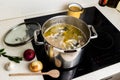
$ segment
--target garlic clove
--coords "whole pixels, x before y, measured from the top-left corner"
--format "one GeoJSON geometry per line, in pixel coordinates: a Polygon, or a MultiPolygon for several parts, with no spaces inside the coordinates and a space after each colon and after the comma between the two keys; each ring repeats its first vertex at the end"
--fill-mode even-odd
{"type": "Polygon", "coordinates": [[[5,70],[9,71],[13,69],[14,69],[15,65],[13,62],[7,62],[4,66],[5,70]]]}

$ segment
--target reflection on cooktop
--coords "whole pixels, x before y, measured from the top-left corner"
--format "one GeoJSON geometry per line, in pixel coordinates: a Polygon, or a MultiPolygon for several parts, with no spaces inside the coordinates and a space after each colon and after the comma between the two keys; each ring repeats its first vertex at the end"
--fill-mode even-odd
{"type": "MultiPolygon", "coordinates": [[[[89,44],[86,46],[85,47],[84,52],[82,56],[82,58],[78,66],[75,67],[71,69],[63,69],[57,68],[58,69],[60,70],[61,74],[59,78],[55,79],[52,78],[48,76],[44,76],[44,79],[47,80],[71,80],[71,79],[88,73],[94,71],[108,66],[116,63],[120,61],[120,33],[111,22],[107,19],[106,18],[96,7],[87,7],[89,8],[85,8],[84,14],[81,17],[81,19],[85,21],[88,25],[93,25],[98,34],[98,38],[96,39],[91,40],[89,44]]],[[[36,53],[38,60],[41,60],[43,62],[44,66],[44,67],[43,71],[47,71],[51,69],[56,68],[55,66],[54,65],[52,62],[49,62],[48,57],[46,55],[44,48],[44,47],[42,44],[41,46],[35,45],[34,41],[33,39],[32,43],[36,53]]],[[[66,12],[61,12],[63,13],[58,13],[44,16],[36,17],[37,18],[26,19],[25,22],[38,22],[42,25],[46,20],[54,16],[66,14],[66,12]]],[[[44,39],[40,35],[38,36],[40,41],[44,39]]]]}
{"type": "Polygon", "coordinates": [[[108,49],[112,47],[114,43],[112,36],[108,33],[106,32],[97,32],[99,36],[95,39],[94,38],[91,42],[92,45],[99,49],[108,49]],[[98,42],[102,42],[103,43],[98,43],[98,42]]]}

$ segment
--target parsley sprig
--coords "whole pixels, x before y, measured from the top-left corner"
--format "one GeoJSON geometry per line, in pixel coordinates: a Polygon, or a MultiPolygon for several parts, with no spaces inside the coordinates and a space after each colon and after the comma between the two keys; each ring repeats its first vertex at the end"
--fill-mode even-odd
{"type": "Polygon", "coordinates": [[[17,63],[21,63],[19,62],[22,61],[22,57],[14,56],[10,56],[5,53],[7,52],[4,52],[4,49],[0,49],[0,56],[2,56],[8,58],[8,59],[17,63]]]}

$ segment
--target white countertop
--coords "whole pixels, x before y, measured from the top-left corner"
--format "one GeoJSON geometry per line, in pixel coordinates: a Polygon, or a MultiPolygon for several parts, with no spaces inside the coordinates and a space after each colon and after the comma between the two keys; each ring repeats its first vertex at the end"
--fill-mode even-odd
{"type": "MultiPolygon", "coordinates": [[[[33,49],[32,45],[33,44],[29,43],[23,46],[17,47],[11,47],[4,44],[2,40],[4,36],[5,33],[12,27],[22,22],[24,22],[24,19],[34,17],[49,14],[47,13],[39,13],[41,14],[34,15],[24,16],[15,18],[0,20],[0,48],[5,48],[5,50],[7,53],[9,55],[22,56],[23,52],[27,49],[29,49],[27,48],[33,49]]],[[[28,68],[28,64],[31,63],[23,60],[20,64],[18,64],[14,65],[17,67],[11,71],[6,71],[4,68],[4,64],[10,60],[6,59],[8,58],[0,57],[0,80],[44,80],[42,76],[35,76],[19,77],[9,77],[8,75],[9,73],[26,72],[30,72],[28,68]]],[[[103,78],[114,74],[120,72],[120,62],[119,62],[115,64],[104,68],[90,73],[79,77],[72,80],[99,80],[103,78]]],[[[107,7],[100,7],[97,3],[95,4],[88,4],[90,5],[84,4],[81,6],[85,7],[92,6],[96,6],[108,19],[109,20],[113,23],[113,26],[114,24],[119,31],[120,29],[120,13],[115,9],[107,7]]]]}

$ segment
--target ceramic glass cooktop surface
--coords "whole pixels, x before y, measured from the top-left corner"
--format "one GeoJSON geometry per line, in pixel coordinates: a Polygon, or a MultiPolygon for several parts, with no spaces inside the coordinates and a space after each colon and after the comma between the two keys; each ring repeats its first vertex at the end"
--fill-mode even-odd
{"type": "MultiPolygon", "coordinates": [[[[59,69],[61,74],[59,78],[55,79],[48,76],[47,75],[45,76],[44,77],[45,80],[71,80],[71,79],[79,76],[84,75],[91,72],[108,66],[116,63],[120,61],[120,33],[110,21],[95,7],[88,7],[87,9],[86,7],[84,12],[80,18],[84,21],[89,25],[93,25],[95,29],[98,34],[98,38],[90,40],[89,44],[86,46],[85,46],[83,55],[82,56],[81,60],[78,66],[75,67],[70,69],[63,69],[57,68],[58,69],[59,69]]],[[[44,45],[35,45],[34,40],[32,40],[32,43],[36,53],[37,57],[38,60],[42,61],[44,66],[43,71],[47,71],[56,68],[54,64],[50,62],[49,61],[44,48],[44,45]]],[[[26,19],[25,22],[39,22],[42,26],[44,22],[48,19],[54,16],[60,15],[64,15],[67,13],[65,12],[61,12],[63,13],[59,13],[47,15],[33,18],[30,19],[26,19]]],[[[43,37],[42,39],[41,35],[38,35],[38,39],[39,41],[43,41],[43,37]]]]}

